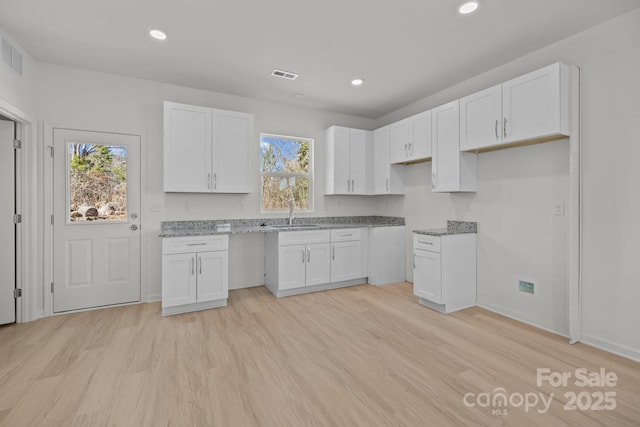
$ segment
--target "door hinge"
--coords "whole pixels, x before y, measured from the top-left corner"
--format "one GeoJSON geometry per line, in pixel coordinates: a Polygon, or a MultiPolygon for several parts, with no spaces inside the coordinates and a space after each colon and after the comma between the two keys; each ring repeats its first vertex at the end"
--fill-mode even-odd
{"type": "Polygon", "coordinates": [[[22,218],[21,214],[14,214],[13,218],[14,224],[20,224],[22,222],[22,218]]]}
{"type": "Polygon", "coordinates": [[[50,287],[50,292],[53,293],[54,293],[54,282],[51,282],[50,287]]]}
{"type": "Polygon", "coordinates": [[[14,139],[13,144],[13,148],[16,149],[21,149],[22,147],[22,141],[18,139],[14,139]]]}
{"type": "Polygon", "coordinates": [[[21,288],[17,288],[15,289],[14,290],[14,298],[18,298],[22,297],[22,290],[21,288]]]}

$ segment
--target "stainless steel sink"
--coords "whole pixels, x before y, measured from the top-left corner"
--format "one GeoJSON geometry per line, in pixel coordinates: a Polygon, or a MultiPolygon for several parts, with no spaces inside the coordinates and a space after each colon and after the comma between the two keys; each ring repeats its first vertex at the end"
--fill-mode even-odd
{"type": "Polygon", "coordinates": [[[289,228],[301,228],[314,227],[318,227],[318,225],[316,224],[294,224],[290,225],[286,224],[287,225],[274,225],[271,227],[276,228],[286,229],[289,228]]]}

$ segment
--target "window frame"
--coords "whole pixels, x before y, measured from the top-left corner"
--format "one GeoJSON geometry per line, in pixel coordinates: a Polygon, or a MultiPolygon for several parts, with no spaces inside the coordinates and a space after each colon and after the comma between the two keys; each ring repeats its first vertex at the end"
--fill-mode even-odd
{"type": "Polygon", "coordinates": [[[294,212],[305,213],[314,213],[314,188],[313,184],[314,180],[314,150],[315,140],[312,138],[291,136],[271,133],[261,132],[259,136],[260,151],[259,160],[262,155],[262,150],[261,146],[263,137],[272,137],[300,141],[306,141],[310,143],[309,156],[309,170],[308,174],[283,172],[263,172],[259,163],[260,189],[260,214],[277,214],[288,213],[289,209],[265,209],[263,202],[264,194],[262,190],[262,186],[264,177],[287,178],[304,178],[308,180],[308,209],[294,209],[294,212]]]}

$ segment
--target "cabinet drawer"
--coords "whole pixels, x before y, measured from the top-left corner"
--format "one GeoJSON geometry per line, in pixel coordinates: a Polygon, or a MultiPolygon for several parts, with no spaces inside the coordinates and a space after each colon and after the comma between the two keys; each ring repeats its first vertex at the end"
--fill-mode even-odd
{"type": "Polygon", "coordinates": [[[164,238],[162,242],[162,253],[167,254],[186,253],[216,251],[224,251],[228,250],[228,235],[217,235],[213,236],[200,236],[186,237],[164,238]]]}
{"type": "Polygon", "coordinates": [[[361,228],[352,228],[350,229],[339,229],[331,230],[331,242],[350,241],[361,240],[361,228]]]}
{"type": "Polygon", "coordinates": [[[430,251],[435,252],[440,252],[441,246],[441,238],[437,236],[433,236],[414,233],[413,244],[414,249],[418,249],[430,251]]]}
{"type": "Polygon", "coordinates": [[[330,230],[310,230],[308,231],[294,231],[280,232],[278,233],[279,245],[290,245],[314,243],[330,243],[330,230]]]}

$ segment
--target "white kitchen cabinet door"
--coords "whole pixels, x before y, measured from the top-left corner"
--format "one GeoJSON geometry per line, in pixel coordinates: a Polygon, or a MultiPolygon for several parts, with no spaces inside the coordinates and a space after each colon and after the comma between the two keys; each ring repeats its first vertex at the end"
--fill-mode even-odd
{"type": "Polygon", "coordinates": [[[503,114],[502,130],[504,143],[510,143],[557,134],[569,135],[568,116],[568,92],[564,97],[562,88],[568,89],[568,67],[560,63],[556,63],[551,65],[511,80],[502,84],[503,114]]]}
{"type": "Polygon", "coordinates": [[[350,156],[349,154],[350,163],[351,194],[364,195],[368,194],[368,183],[367,174],[368,170],[367,165],[369,145],[367,141],[368,136],[367,134],[371,132],[357,129],[350,129],[350,156]]]}
{"type": "Polygon", "coordinates": [[[250,193],[250,176],[252,176],[249,166],[249,156],[253,125],[253,114],[219,110],[213,110],[213,125],[212,166],[211,188],[212,192],[229,193],[250,193]]]}
{"type": "Polygon", "coordinates": [[[214,252],[205,252],[196,254],[197,258],[196,266],[197,268],[197,302],[227,299],[228,295],[228,251],[216,251],[214,252]]]}
{"type": "Polygon", "coordinates": [[[282,290],[305,287],[306,277],[306,258],[307,256],[306,245],[292,245],[288,246],[279,246],[278,269],[278,289],[282,290]]]}
{"type": "Polygon", "coordinates": [[[186,253],[182,254],[177,254],[163,255],[162,260],[162,307],[169,307],[195,303],[197,299],[196,255],[191,253],[186,253]]]}
{"type": "Polygon", "coordinates": [[[432,192],[453,192],[476,191],[476,154],[461,152],[459,144],[459,99],[432,110],[432,138],[433,150],[432,173],[432,192]]]}
{"type": "Polygon", "coordinates": [[[432,157],[432,137],[431,133],[432,119],[432,111],[430,110],[411,117],[409,118],[410,130],[409,153],[409,161],[414,161],[426,159],[432,157]]]}
{"type": "Polygon", "coordinates": [[[332,242],[331,246],[331,282],[339,282],[359,278],[362,274],[362,244],[360,240],[352,241],[332,242]]]}
{"type": "Polygon", "coordinates": [[[306,286],[311,286],[328,283],[330,280],[330,247],[329,243],[319,243],[317,244],[310,244],[306,245],[307,258],[306,261],[306,286]]]}
{"type": "Polygon", "coordinates": [[[408,119],[404,119],[389,125],[390,138],[389,142],[390,146],[390,163],[394,164],[407,162],[409,157],[409,149],[408,145],[410,137],[410,128],[408,119]]]}
{"type": "Polygon", "coordinates": [[[414,249],[414,294],[420,297],[442,305],[442,283],[441,254],[439,253],[416,249],[414,249]]]}
{"type": "Polygon", "coordinates": [[[502,85],[497,85],[492,87],[460,99],[460,151],[472,150],[495,146],[502,143],[502,85]]]}
{"type": "Polygon", "coordinates": [[[209,175],[211,171],[212,112],[210,108],[165,102],[164,107],[164,191],[171,192],[210,192],[209,175]]]}
{"type": "Polygon", "coordinates": [[[374,130],[373,136],[373,153],[372,188],[373,194],[388,194],[390,190],[390,173],[391,167],[389,157],[389,136],[390,132],[388,126],[374,130]]]}

